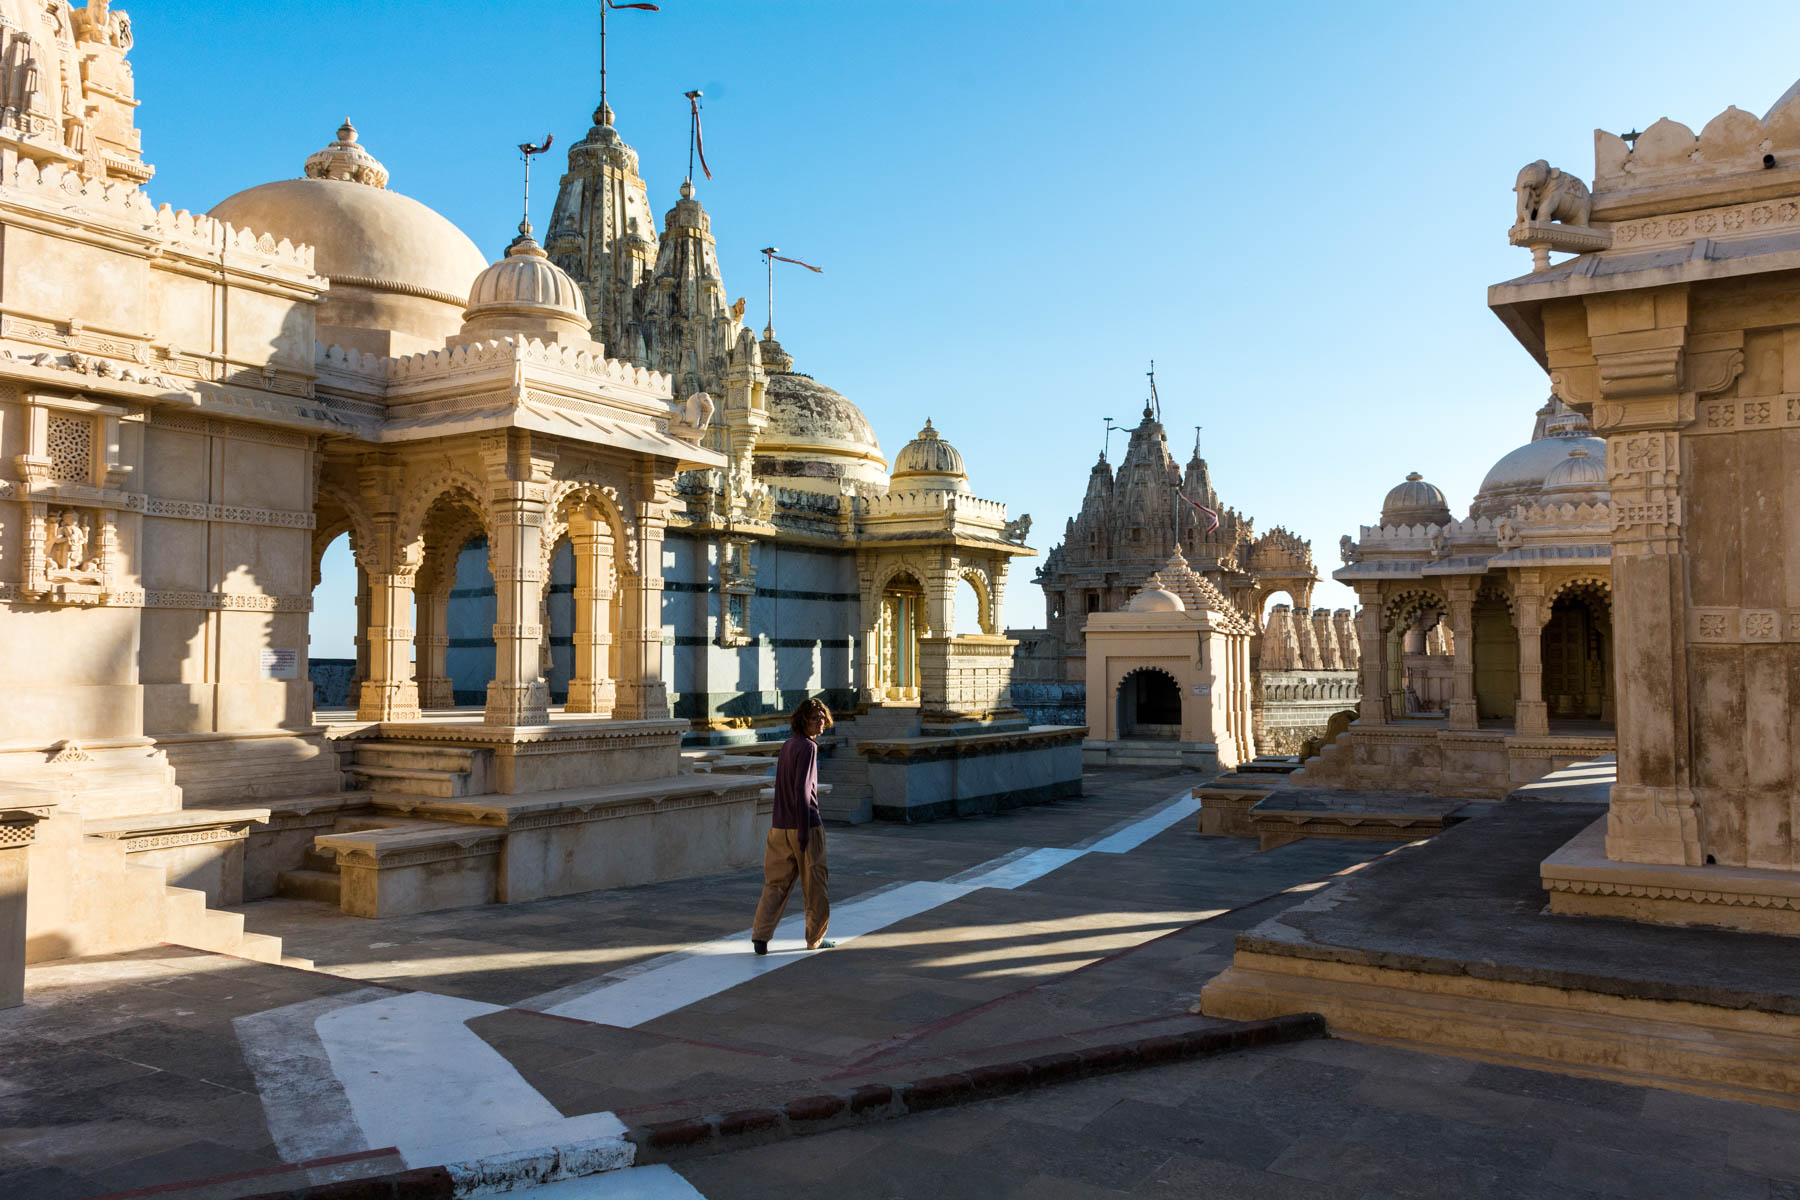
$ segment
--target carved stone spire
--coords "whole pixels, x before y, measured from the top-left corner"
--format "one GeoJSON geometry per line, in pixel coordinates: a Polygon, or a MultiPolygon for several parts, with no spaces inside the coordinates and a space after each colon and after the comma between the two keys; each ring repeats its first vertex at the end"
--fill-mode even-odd
{"type": "Polygon", "coordinates": [[[582,289],[594,339],[607,345],[611,354],[645,365],[649,350],[639,325],[643,285],[650,279],[658,254],[657,236],[644,181],[638,172],[638,155],[615,130],[612,106],[603,103],[593,114],[594,123],[584,138],[569,148],[567,172],[562,176],[544,244],[552,262],[573,277],[582,289]]]}

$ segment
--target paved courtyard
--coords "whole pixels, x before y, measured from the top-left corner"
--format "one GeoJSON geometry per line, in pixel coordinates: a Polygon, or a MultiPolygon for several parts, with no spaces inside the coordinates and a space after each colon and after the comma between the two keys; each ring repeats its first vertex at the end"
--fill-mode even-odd
{"type": "MultiPolygon", "coordinates": [[[[0,1015],[0,1198],[46,1200],[148,1192],[164,1200],[217,1200],[558,1147],[598,1167],[620,1159],[623,1132],[713,1113],[752,1112],[807,1097],[1152,1038],[1229,1033],[1237,1027],[1188,1013],[1204,982],[1228,964],[1235,934],[1394,847],[1380,843],[1304,842],[1259,854],[1253,841],[1199,836],[1189,775],[1090,774],[1086,798],[967,821],[829,829],[836,949],[809,955],[786,925],[767,959],[750,954],[746,930],[761,878],[757,870],[553,900],[376,921],[345,918],[324,904],[280,899],[244,906],[251,929],[280,935],[314,970],[271,966],[170,947],[32,968],[26,1006],[0,1015]]],[[[593,1196],[1085,1196],[1646,1195],[1800,1197],[1800,1115],[1338,1041],[1312,1039],[1046,1086],[1016,1095],[515,1193],[556,1200],[593,1196]]]]}

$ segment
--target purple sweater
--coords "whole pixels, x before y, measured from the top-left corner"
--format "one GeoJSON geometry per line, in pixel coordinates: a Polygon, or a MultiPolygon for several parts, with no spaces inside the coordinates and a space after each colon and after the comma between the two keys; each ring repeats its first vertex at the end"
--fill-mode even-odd
{"type": "Polygon", "coordinates": [[[802,849],[808,844],[810,828],[823,826],[817,799],[817,745],[811,738],[795,734],[785,742],[778,756],[774,788],[772,828],[798,830],[802,849]]]}

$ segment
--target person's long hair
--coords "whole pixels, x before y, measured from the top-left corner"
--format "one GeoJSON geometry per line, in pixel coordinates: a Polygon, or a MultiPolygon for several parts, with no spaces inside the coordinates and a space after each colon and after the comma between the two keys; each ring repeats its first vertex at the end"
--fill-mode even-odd
{"type": "Polygon", "coordinates": [[[790,731],[797,736],[809,736],[808,720],[815,715],[822,717],[824,726],[821,731],[831,729],[834,723],[829,707],[820,698],[814,697],[802,701],[790,716],[790,731]]]}

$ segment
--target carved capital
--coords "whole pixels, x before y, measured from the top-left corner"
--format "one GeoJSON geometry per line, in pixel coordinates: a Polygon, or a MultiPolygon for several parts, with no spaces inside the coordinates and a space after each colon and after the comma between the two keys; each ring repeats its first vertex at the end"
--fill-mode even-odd
{"type": "Polygon", "coordinates": [[[1684,348],[1679,345],[1641,348],[1597,355],[1599,392],[1609,401],[1639,397],[1667,395],[1681,390],[1684,348]]]}

